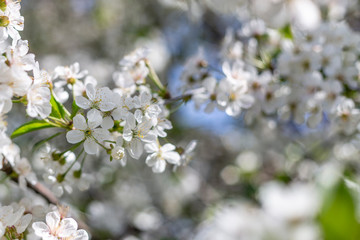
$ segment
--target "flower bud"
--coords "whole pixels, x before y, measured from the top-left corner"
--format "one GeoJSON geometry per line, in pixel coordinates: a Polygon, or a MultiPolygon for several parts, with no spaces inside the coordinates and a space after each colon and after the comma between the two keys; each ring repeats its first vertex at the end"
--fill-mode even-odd
{"type": "Polygon", "coordinates": [[[4,12],[5,12],[7,6],[6,1],[7,0],[0,0],[0,10],[4,12]]]}
{"type": "Polygon", "coordinates": [[[8,17],[6,16],[0,16],[0,27],[7,27],[8,26],[10,22],[8,17]]]}
{"type": "Polygon", "coordinates": [[[82,174],[82,170],[80,169],[73,172],[74,179],[75,178],[80,179],[82,174]]]}
{"type": "Polygon", "coordinates": [[[75,84],[77,80],[74,78],[68,78],[67,81],[68,84],[74,85],[75,84]]]}
{"type": "Polygon", "coordinates": [[[65,180],[65,175],[63,174],[58,174],[56,177],[57,182],[61,183],[62,182],[65,180]]]}

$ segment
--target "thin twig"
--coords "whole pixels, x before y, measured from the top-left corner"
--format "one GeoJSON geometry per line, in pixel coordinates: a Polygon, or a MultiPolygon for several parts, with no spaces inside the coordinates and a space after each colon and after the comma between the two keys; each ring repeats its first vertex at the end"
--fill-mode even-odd
{"type": "MultiPolygon", "coordinates": [[[[32,190],[36,193],[44,198],[49,204],[53,204],[57,206],[60,206],[61,204],[57,197],[44,185],[42,183],[38,182],[35,184],[33,184],[26,180],[27,182],[27,187],[32,190]]],[[[6,159],[3,159],[3,166],[0,170],[4,172],[11,180],[17,183],[18,183],[19,180],[17,175],[10,164],[6,159]]],[[[76,219],[77,223],[78,221],[79,228],[83,229],[90,233],[90,227],[84,222],[80,220],[76,219]]]]}
{"type": "Polygon", "coordinates": [[[191,97],[193,95],[191,94],[183,94],[185,95],[181,95],[173,98],[167,99],[164,100],[164,104],[167,105],[165,104],[170,104],[176,102],[180,100],[183,100],[191,97]]]}

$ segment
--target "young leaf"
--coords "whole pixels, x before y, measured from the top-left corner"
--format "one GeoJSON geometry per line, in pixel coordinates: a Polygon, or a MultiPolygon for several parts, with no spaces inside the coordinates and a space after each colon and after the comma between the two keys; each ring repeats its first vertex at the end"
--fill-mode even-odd
{"type": "Polygon", "coordinates": [[[288,24],[283,27],[284,28],[279,29],[280,34],[285,38],[289,39],[293,39],[293,35],[292,31],[291,26],[292,25],[288,24]]]}
{"type": "Polygon", "coordinates": [[[65,108],[63,104],[62,104],[56,100],[53,94],[52,93],[50,103],[52,107],[52,111],[50,115],[51,116],[60,119],[64,119],[66,115],[68,118],[70,115],[70,114],[66,108],[65,108]]]}
{"type": "Polygon", "coordinates": [[[75,101],[75,99],[72,104],[72,112],[70,118],[72,119],[77,113],[80,108],[78,106],[75,101]]]}
{"type": "Polygon", "coordinates": [[[43,120],[34,120],[24,124],[18,128],[14,130],[15,131],[11,134],[11,138],[14,138],[33,131],[45,128],[55,127],[56,126],[43,120]]]}
{"type": "Polygon", "coordinates": [[[346,186],[342,180],[335,188],[331,194],[325,198],[325,202],[322,210],[319,217],[320,222],[322,227],[325,240],[337,240],[341,239],[354,240],[360,239],[360,225],[357,219],[356,213],[356,209],[354,200],[349,190],[346,186]]]}

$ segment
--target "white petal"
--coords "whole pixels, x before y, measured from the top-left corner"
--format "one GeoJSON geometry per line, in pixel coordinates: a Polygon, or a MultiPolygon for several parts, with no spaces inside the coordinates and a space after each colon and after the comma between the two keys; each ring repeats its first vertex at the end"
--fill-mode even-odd
{"type": "Polygon", "coordinates": [[[36,235],[42,237],[40,236],[48,235],[50,232],[50,230],[48,226],[43,222],[35,222],[32,224],[32,228],[34,229],[36,235]]]}
{"type": "Polygon", "coordinates": [[[133,133],[131,129],[127,127],[125,127],[123,133],[123,139],[127,141],[131,141],[133,137],[133,133]]]}
{"type": "Polygon", "coordinates": [[[76,129],[85,130],[87,128],[87,124],[84,116],[80,114],[77,114],[73,119],[73,124],[76,129]]]}
{"type": "Polygon", "coordinates": [[[92,102],[95,99],[95,95],[96,93],[94,85],[90,83],[89,83],[87,84],[86,85],[86,91],[87,95],[92,102]]]}
{"type": "Polygon", "coordinates": [[[120,120],[123,116],[123,112],[122,108],[116,108],[116,109],[112,111],[111,115],[113,116],[114,120],[120,120]]]}
{"type": "Polygon", "coordinates": [[[81,108],[83,109],[87,109],[90,108],[91,104],[91,101],[90,101],[86,98],[82,96],[76,96],[75,99],[76,104],[81,108]]]}
{"type": "Polygon", "coordinates": [[[30,214],[25,214],[27,215],[22,216],[20,220],[17,222],[15,226],[16,226],[17,233],[19,234],[25,231],[32,219],[32,215],[30,214]]]}
{"type": "Polygon", "coordinates": [[[114,126],[114,122],[112,118],[113,117],[108,116],[104,118],[103,119],[101,125],[101,127],[105,129],[109,129],[113,127],[114,126]]]}
{"type": "Polygon", "coordinates": [[[150,131],[149,133],[142,138],[140,139],[144,142],[147,143],[151,143],[156,141],[157,137],[155,133],[156,132],[150,131]]]}
{"type": "Polygon", "coordinates": [[[149,153],[151,153],[158,152],[159,150],[158,144],[154,143],[149,143],[151,144],[146,144],[145,147],[145,151],[149,153]]]}
{"type": "Polygon", "coordinates": [[[70,236],[75,233],[76,233],[77,227],[78,229],[78,225],[77,223],[74,219],[70,218],[65,218],[61,221],[60,226],[58,236],[61,237],[65,238],[70,236]]]}
{"type": "Polygon", "coordinates": [[[46,222],[50,229],[51,230],[53,230],[57,228],[60,222],[60,216],[58,212],[56,210],[55,212],[51,212],[46,215],[46,222]]]}
{"type": "Polygon", "coordinates": [[[83,132],[79,130],[73,130],[69,131],[66,135],[66,138],[68,142],[73,144],[76,143],[80,142],[81,141],[85,138],[85,136],[84,132],[83,132]]]}
{"type": "Polygon", "coordinates": [[[156,161],[155,165],[152,167],[152,171],[155,173],[159,173],[164,172],[164,171],[166,167],[166,162],[162,160],[158,160],[160,161],[156,161]]]}
{"type": "Polygon", "coordinates": [[[86,231],[82,229],[77,231],[76,232],[75,237],[74,235],[72,239],[75,240],[88,240],[89,238],[89,237],[86,231]]]}
{"type": "Polygon", "coordinates": [[[129,114],[126,119],[126,124],[130,129],[134,129],[136,126],[136,122],[135,118],[133,114],[129,114]]]}
{"type": "Polygon", "coordinates": [[[157,158],[157,154],[155,153],[152,154],[147,156],[145,163],[146,161],[146,163],[149,167],[153,167],[159,159],[157,158]]]}
{"type": "Polygon", "coordinates": [[[137,122],[140,123],[142,122],[143,116],[142,111],[139,109],[138,109],[134,112],[134,116],[137,122]]]}
{"type": "Polygon", "coordinates": [[[134,138],[130,143],[129,150],[128,148],[131,157],[136,158],[134,159],[139,159],[143,152],[143,146],[142,142],[138,139],[134,138]]]}
{"type": "Polygon", "coordinates": [[[85,152],[89,154],[96,154],[98,151],[98,146],[96,142],[92,139],[89,138],[85,140],[84,145],[85,152]]]}
{"type": "Polygon", "coordinates": [[[163,157],[167,162],[178,165],[180,164],[180,156],[177,152],[173,151],[171,152],[166,152],[162,154],[163,157]]]}
{"type": "Polygon", "coordinates": [[[176,149],[176,147],[172,144],[168,143],[164,145],[161,147],[161,150],[164,152],[172,151],[176,149]]]}
{"type": "Polygon", "coordinates": [[[99,111],[95,109],[91,109],[87,114],[88,121],[88,125],[90,129],[94,129],[102,123],[102,117],[100,111],[99,111]]]}
{"type": "Polygon", "coordinates": [[[105,140],[109,140],[110,136],[110,135],[109,131],[101,128],[98,128],[93,130],[92,134],[96,140],[99,140],[97,141],[101,142],[105,140]]]}

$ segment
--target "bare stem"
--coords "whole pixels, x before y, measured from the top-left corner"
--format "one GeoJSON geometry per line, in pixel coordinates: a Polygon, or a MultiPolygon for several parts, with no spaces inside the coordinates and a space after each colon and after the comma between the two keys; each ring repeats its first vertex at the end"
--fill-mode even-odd
{"type": "Polygon", "coordinates": [[[183,94],[185,95],[181,95],[173,98],[167,99],[164,100],[164,104],[167,105],[165,104],[170,104],[181,100],[185,100],[191,97],[193,95],[191,94],[183,94]]]}
{"type": "MultiPolygon", "coordinates": [[[[44,198],[49,204],[53,204],[58,206],[62,205],[58,199],[46,186],[39,182],[35,184],[33,184],[28,181],[27,182],[27,187],[32,190],[36,193],[44,198]]],[[[6,159],[3,159],[3,168],[1,169],[0,170],[4,172],[7,176],[9,176],[11,180],[17,183],[18,183],[19,180],[17,175],[10,164],[6,159]]],[[[77,220],[79,227],[89,232],[90,233],[91,232],[89,226],[84,222],[77,219],[77,220]]]]}

